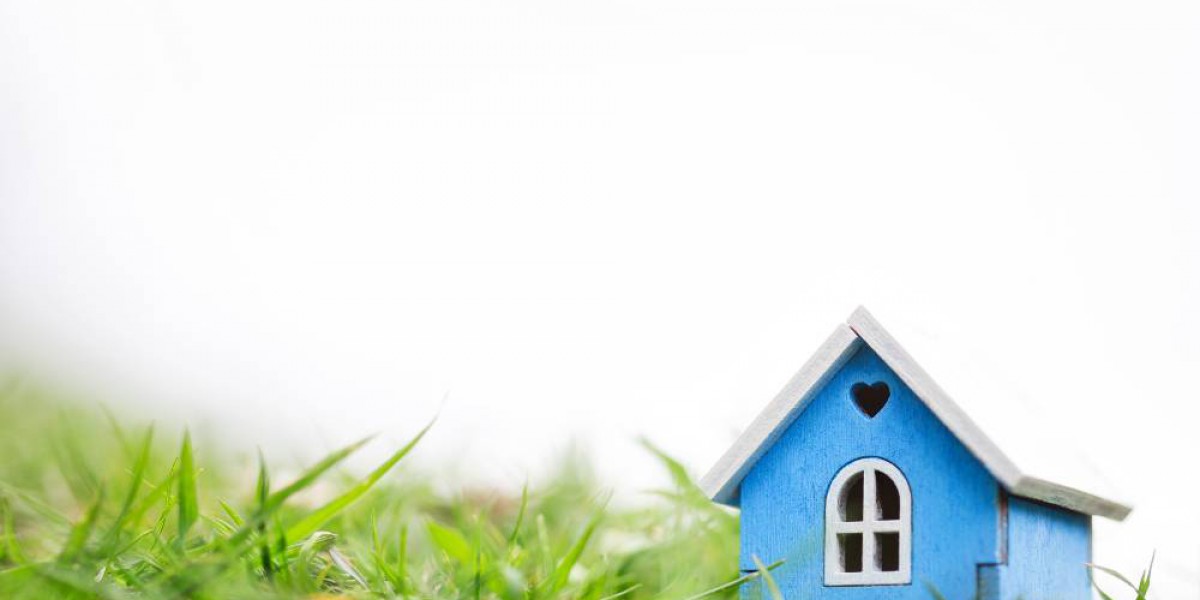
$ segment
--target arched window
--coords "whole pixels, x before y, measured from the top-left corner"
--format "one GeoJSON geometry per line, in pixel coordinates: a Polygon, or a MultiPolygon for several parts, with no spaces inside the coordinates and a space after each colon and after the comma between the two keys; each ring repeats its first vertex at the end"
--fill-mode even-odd
{"type": "Polygon", "coordinates": [[[895,465],[878,458],[862,458],[844,467],[834,478],[827,495],[826,510],[825,584],[831,586],[897,585],[911,583],[911,493],[905,477],[895,465]]]}

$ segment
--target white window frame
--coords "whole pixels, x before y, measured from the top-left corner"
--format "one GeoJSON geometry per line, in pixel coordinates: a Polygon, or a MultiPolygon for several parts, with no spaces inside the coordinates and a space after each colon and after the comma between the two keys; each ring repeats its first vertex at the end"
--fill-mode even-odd
{"type": "Polygon", "coordinates": [[[880,458],[862,458],[842,468],[834,478],[828,490],[826,503],[825,586],[855,586],[902,585],[911,583],[911,541],[912,537],[911,492],[907,481],[902,472],[893,464],[880,458]],[[878,520],[876,513],[877,499],[875,479],[875,472],[881,472],[893,480],[899,494],[899,520],[878,520]],[[839,504],[843,490],[852,477],[859,474],[863,475],[863,521],[849,522],[843,520],[839,504]],[[880,571],[876,565],[875,533],[899,533],[899,568],[895,571],[880,571]],[[862,572],[843,572],[837,534],[862,533],[862,572]]]}

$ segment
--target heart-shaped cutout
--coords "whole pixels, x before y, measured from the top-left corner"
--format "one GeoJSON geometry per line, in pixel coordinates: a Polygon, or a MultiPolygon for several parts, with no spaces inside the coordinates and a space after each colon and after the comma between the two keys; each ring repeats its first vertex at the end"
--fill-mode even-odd
{"type": "Polygon", "coordinates": [[[890,389],[885,382],[880,381],[869,385],[862,382],[854,384],[851,388],[851,393],[855,404],[860,411],[869,418],[874,418],[886,405],[890,395],[890,389]]]}

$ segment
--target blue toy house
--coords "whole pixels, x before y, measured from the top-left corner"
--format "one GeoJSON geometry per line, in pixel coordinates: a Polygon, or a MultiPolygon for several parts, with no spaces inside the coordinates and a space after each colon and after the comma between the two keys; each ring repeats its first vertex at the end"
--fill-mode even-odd
{"type": "MultiPolygon", "coordinates": [[[[932,589],[950,600],[1088,600],[1092,594],[1085,564],[1091,555],[1091,517],[1097,515],[1121,521],[1131,511],[1128,506],[1023,473],[965,414],[868,312],[861,308],[827,340],[718,462],[701,484],[714,501],[741,509],[741,570],[749,572],[784,559],[772,575],[786,599],[933,599],[932,589]]],[[[743,594],[756,598],[753,582],[743,594]]]]}

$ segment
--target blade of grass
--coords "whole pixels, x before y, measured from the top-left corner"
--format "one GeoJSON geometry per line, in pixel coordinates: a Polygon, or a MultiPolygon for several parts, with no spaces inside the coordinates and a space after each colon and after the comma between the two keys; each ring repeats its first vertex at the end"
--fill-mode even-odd
{"type": "Polygon", "coordinates": [[[186,537],[189,531],[198,518],[199,514],[198,499],[195,466],[190,432],[185,430],[180,456],[180,464],[177,495],[178,511],[178,535],[177,542],[179,550],[184,548],[186,537]]]}
{"type": "Polygon", "coordinates": [[[176,460],[169,469],[167,475],[156,485],[151,483],[151,490],[135,503],[127,519],[130,523],[141,523],[145,515],[151,508],[161,503],[169,503],[171,498],[169,491],[179,475],[178,468],[178,460],[176,460]]]}
{"type": "Polygon", "coordinates": [[[314,532],[348,506],[356,501],[368,491],[389,471],[415,447],[432,426],[434,422],[430,422],[419,433],[400,449],[394,453],[383,463],[362,480],[338,497],[321,507],[308,513],[301,521],[289,528],[288,537],[292,539],[299,539],[307,536],[314,532]]]}
{"type": "Polygon", "coordinates": [[[28,562],[16,537],[15,519],[7,497],[0,495],[0,525],[3,535],[3,553],[6,560],[12,564],[23,565],[28,562]]]}
{"type": "MultiPolygon", "coordinates": [[[[150,426],[147,430],[140,448],[136,456],[131,474],[130,486],[118,514],[105,535],[102,554],[108,554],[112,547],[116,542],[129,517],[138,493],[143,484],[144,474],[150,458],[154,428],[150,426]]],[[[118,427],[108,410],[104,411],[113,422],[113,427],[118,427]]]]}
{"type": "Polygon", "coordinates": [[[689,502],[702,504],[706,506],[710,504],[707,498],[688,473],[683,464],[659,448],[646,438],[640,440],[642,446],[652,453],[667,469],[676,488],[681,491],[689,502]]]}
{"type": "Polygon", "coordinates": [[[516,519],[511,533],[507,541],[509,546],[514,545],[517,541],[525,516],[528,506],[528,481],[522,487],[521,499],[516,519]]]}
{"type": "Polygon", "coordinates": [[[762,577],[773,600],[783,600],[783,596],[777,584],[767,568],[755,554],[753,559],[759,573],[762,577]]]}
{"type": "Polygon", "coordinates": [[[939,588],[929,582],[925,582],[925,586],[926,590],[929,594],[934,600],[946,600],[945,596],[941,593],[939,588]]]}
{"type": "Polygon", "coordinates": [[[293,580],[291,571],[287,562],[288,543],[285,530],[282,526],[282,524],[277,521],[275,525],[275,530],[277,534],[274,547],[274,555],[279,557],[280,563],[277,565],[276,574],[277,579],[281,579],[285,584],[293,580]]]}
{"type": "Polygon", "coordinates": [[[551,591],[556,592],[564,588],[568,582],[571,569],[576,565],[599,523],[600,517],[597,513],[586,525],[583,532],[569,550],[556,567],[550,580],[551,584],[551,591]]]}
{"type": "MultiPolygon", "coordinates": [[[[372,549],[371,554],[372,561],[377,571],[382,575],[385,582],[390,586],[392,593],[400,594],[400,583],[395,569],[392,568],[389,562],[383,540],[379,533],[379,528],[377,516],[372,513],[371,524],[372,549]]],[[[372,590],[374,591],[386,594],[386,590],[372,590]]]]}
{"type": "Polygon", "coordinates": [[[127,459],[132,459],[134,456],[132,447],[130,446],[124,429],[107,405],[101,405],[100,409],[113,432],[113,434],[127,459]]]}
{"type": "Polygon", "coordinates": [[[61,526],[71,526],[72,520],[48,504],[26,492],[0,481],[0,495],[10,498],[17,503],[35,512],[55,524],[61,526]]]}
{"type": "Polygon", "coordinates": [[[104,487],[100,486],[97,491],[97,495],[87,511],[83,520],[71,528],[67,541],[59,556],[59,563],[67,563],[75,560],[82,552],[95,527],[96,523],[104,498],[104,487]]]}
{"type": "Polygon", "coordinates": [[[259,467],[255,487],[255,497],[259,510],[265,509],[270,493],[270,482],[269,473],[265,458],[262,453],[261,449],[259,449],[258,456],[259,467]]]}
{"type": "Polygon", "coordinates": [[[1125,584],[1137,594],[1139,588],[1123,575],[1117,571],[1113,569],[1090,563],[1086,563],[1086,566],[1091,569],[1100,571],[1114,577],[1125,584]]]}
{"type": "Polygon", "coordinates": [[[539,553],[544,562],[543,566],[544,572],[548,574],[553,572],[554,568],[554,564],[553,559],[554,553],[551,546],[548,529],[546,523],[544,514],[539,512],[536,517],[535,521],[538,535],[539,553]]]}
{"type": "Polygon", "coordinates": [[[461,564],[471,564],[474,554],[470,544],[459,530],[447,527],[430,520],[427,524],[427,530],[433,543],[451,558],[461,564]]]}
{"type": "Polygon", "coordinates": [[[615,600],[618,598],[620,598],[632,593],[643,587],[641,583],[637,584],[634,584],[623,590],[615,594],[614,594],[600,598],[600,600],[615,600]]]}
{"type": "Polygon", "coordinates": [[[333,564],[344,573],[365,589],[370,588],[367,582],[353,565],[352,562],[335,547],[331,547],[328,551],[328,556],[333,564]]]}
{"type": "Polygon", "coordinates": [[[86,577],[82,577],[75,573],[58,568],[53,565],[40,565],[34,567],[33,572],[39,577],[55,586],[57,597],[68,598],[99,598],[103,600],[120,600],[128,597],[126,595],[106,585],[98,584],[86,577]]]}
{"type": "Polygon", "coordinates": [[[399,552],[397,562],[397,578],[398,586],[396,591],[403,596],[407,593],[408,589],[407,571],[408,549],[408,525],[401,525],[398,542],[399,548],[399,552]]]}
{"type": "Polygon", "coordinates": [[[59,415],[59,430],[58,443],[53,445],[54,455],[57,459],[60,471],[70,490],[78,502],[82,504],[88,502],[95,497],[99,482],[99,478],[90,465],[79,443],[83,436],[79,435],[67,414],[64,412],[59,415]]]}
{"type": "Polygon", "coordinates": [[[477,518],[476,525],[476,537],[474,546],[475,550],[474,555],[474,575],[473,579],[474,599],[480,600],[482,591],[483,558],[482,553],[483,545],[482,536],[483,538],[482,527],[477,518]]]}
{"type": "Polygon", "coordinates": [[[230,520],[230,523],[235,527],[240,527],[244,525],[244,519],[235,508],[223,500],[219,500],[218,503],[222,510],[230,520]]]}
{"type": "MultiPolygon", "coordinates": [[[[263,521],[259,527],[259,561],[265,577],[270,582],[274,582],[274,562],[271,552],[267,523],[263,521]]],[[[269,473],[265,459],[260,448],[258,453],[259,467],[255,488],[256,503],[259,512],[264,511],[270,492],[270,486],[269,473]]],[[[239,522],[239,526],[245,525],[243,522],[239,522]]]]}
{"type": "MultiPolygon", "coordinates": [[[[761,577],[761,571],[755,571],[744,575],[738,578],[704,591],[698,594],[686,598],[683,600],[699,600],[738,587],[747,582],[757,579],[761,577]]],[[[783,559],[773,563],[765,568],[768,572],[777,568],[785,563],[783,559]]]]}
{"type": "Polygon", "coordinates": [[[1113,598],[1100,588],[1093,579],[1092,581],[1093,587],[1101,598],[1103,600],[1113,600],[1113,598]]]}
{"type": "MultiPolygon", "coordinates": [[[[341,462],[371,440],[370,436],[331,453],[303,473],[295,480],[283,488],[269,495],[258,510],[247,519],[245,526],[240,529],[232,536],[226,540],[226,544],[235,546],[243,542],[258,530],[259,526],[266,521],[279,510],[288,498],[312,485],[327,471],[341,462]]],[[[287,534],[286,538],[296,539],[287,534]]]]}
{"type": "Polygon", "coordinates": [[[1156,555],[1156,553],[1153,553],[1147,571],[1142,574],[1137,590],[1138,594],[1138,600],[1145,600],[1148,593],[1156,555]]]}
{"type": "Polygon", "coordinates": [[[0,496],[0,566],[8,564],[8,546],[7,542],[9,529],[7,515],[8,510],[7,505],[7,499],[0,496]]]}

